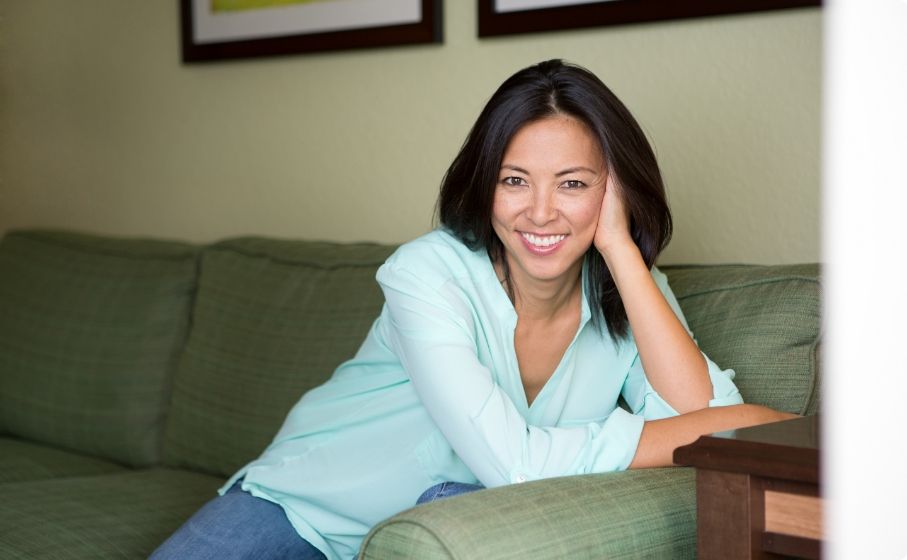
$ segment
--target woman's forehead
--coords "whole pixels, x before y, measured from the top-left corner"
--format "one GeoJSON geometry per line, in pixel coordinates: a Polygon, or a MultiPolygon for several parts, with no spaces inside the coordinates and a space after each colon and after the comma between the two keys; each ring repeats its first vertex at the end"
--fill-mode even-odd
{"type": "Polygon", "coordinates": [[[602,167],[604,156],[598,140],[584,123],[570,116],[558,115],[528,123],[519,129],[508,143],[502,158],[502,166],[526,164],[542,165],[546,163],[597,168],[602,167]]]}

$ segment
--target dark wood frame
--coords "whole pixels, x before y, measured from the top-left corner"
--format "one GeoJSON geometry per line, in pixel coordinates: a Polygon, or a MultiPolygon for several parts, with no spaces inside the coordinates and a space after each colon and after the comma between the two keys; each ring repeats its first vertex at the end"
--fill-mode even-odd
{"type": "Polygon", "coordinates": [[[496,0],[478,0],[479,37],[485,37],[525,33],[638,23],[674,19],[690,18],[772,10],[821,6],[822,0],[616,0],[560,7],[535,9],[515,12],[496,13],[494,9],[496,0]]]}
{"type": "Polygon", "coordinates": [[[227,59],[285,55],[326,51],[442,42],[442,17],[441,0],[422,0],[422,19],[419,23],[385,26],[335,32],[311,33],[243,40],[234,40],[202,44],[195,42],[192,6],[194,0],[180,0],[180,7],[182,42],[182,62],[194,62],[227,59]]]}

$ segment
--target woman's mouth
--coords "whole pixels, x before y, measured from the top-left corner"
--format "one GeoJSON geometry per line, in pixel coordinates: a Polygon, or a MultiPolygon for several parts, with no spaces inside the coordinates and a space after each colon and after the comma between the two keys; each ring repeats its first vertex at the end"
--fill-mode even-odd
{"type": "Polygon", "coordinates": [[[561,245],[563,241],[567,236],[563,234],[542,235],[525,232],[519,232],[524,242],[524,245],[532,252],[536,254],[548,254],[558,249],[561,245]]]}

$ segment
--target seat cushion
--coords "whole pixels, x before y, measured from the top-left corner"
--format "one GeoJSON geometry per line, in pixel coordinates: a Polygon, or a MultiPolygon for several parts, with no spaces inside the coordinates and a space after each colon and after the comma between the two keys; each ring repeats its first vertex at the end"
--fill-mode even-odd
{"type": "Polygon", "coordinates": [[[26,482],[3,485],[3,498],[0,502],[0,558],[52,558],[58,560],[74,559],[145,558],[201,506],[216,495],[216,489],[224,480],[196,473],[157,468],[119,474],[26,482]]]}
{"type": "Polygon", "coordinates": [[[58,232],[26,231],[9,233],[0,243],[0,432],[135,466],[154,464],[160,460],[161,436],[167,390],[179,350],[185,339],[195,279],[196,251],[191,245],[158,241],[109,238],[58,232]]]}
{"type": "Polygon", "coordinates": [[[192,330],[175,378],[172,402],[165,435],[165,463],[226,476],[259,455],[275,435],[287,413],[305,391],[325,381],[342,361],[352,357],[379,313],[384,300],[374,277],[377,270],[394,248],[371,244],[343,244],[244,238],[226,241],[204,250],[192,330]]]}
{"type": "Polygon", "coordinates": [[[821,295],[818,264],[765,266],[751,265],[670,266],[660,268],[666,273],[692,331],[703,351],[721,367],[735,369],[735,381],[745,401],[799,414],[815,414],[818,410],[820,399],[819,351],[821,316],[821,295]]]}
{"type": "Polygon", "coordinates": [[[126,471],[125,467],[106,460],[65,451],[45,445],[7,437],[0,437],[0,484],[54,478],[99,475],[126,471]]]}

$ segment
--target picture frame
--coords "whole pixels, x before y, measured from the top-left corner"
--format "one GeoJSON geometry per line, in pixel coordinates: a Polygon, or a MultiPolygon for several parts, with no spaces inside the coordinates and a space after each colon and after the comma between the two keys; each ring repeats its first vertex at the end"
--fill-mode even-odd
{"type": "Polygon", "coordinates": [[[820,6],[823,0],[478,0],[478,36],[485,37],[617,25],[763,11],[820,6]]]}
{"type": "Polygon", "coordinates": [[[315,2],[300,0],[180,0],[182,62],[189,63],[209,61],[403,45],[442,43],[442,19],[441,0],[383,0],[378,8],[372,0],[322,0],[315,2]]]}

